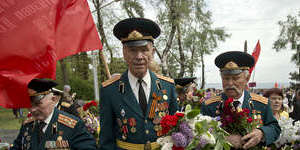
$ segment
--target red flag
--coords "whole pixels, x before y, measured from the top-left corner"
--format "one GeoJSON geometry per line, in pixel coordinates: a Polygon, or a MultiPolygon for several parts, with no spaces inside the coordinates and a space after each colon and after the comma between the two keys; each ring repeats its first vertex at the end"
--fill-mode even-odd
{"type": "Polygon", "coordinates": [[[253,58],[254,56],[255,61],[254,66],[251,68],[250,68],[249,72],[250,74],[250,76],[258,60],[260,53],[261,49],[260,44],[260,42],[258,41],[254,50],[252,53],[253,58]]]}
{"type": "Polygon", "coordinates": [[[15,108],[30,107],[30,103],[27,91],[27,85],[32,78],[50,78],[55,79],[56,63],[57,60],[76,53],[90,50],[103,49],[86,0],[24,0],[20,1],[12,0],[7,0],[0,3],[0,92],[0,106],[8,108],[15,108]]]}

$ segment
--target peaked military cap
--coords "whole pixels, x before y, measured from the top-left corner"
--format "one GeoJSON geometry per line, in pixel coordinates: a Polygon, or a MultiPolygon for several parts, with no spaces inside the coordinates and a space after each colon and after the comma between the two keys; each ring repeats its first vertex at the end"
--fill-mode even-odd
{"type": "Polygon", "coordinates": [[[29,95],[32,102],[36,102],[42,99],[48,94],[52,92],[52,88],[56,86],[57,84],[57,83],[51,80],[43,79],[34,79],[30,81],[27,87],[28,87],[29,91],[29,95]]]}
{"type": "Polygon", "coordinates": [[[190,85],[188,84],[193,83],[196,78],[197,77],[191,77],[189,78],[182,78],[174,79],[174,81],[176,85],[185,86],[190,85]]]}
{"type": "Polygon", "coordinates": [[[255,63],[254,57],[249,54],[244,52],[238,51],[230,51],[221,54],[216,57],[215,61],[215,65],[220,69],[221,73],[226,74],[238,74],[242,72],[244,70],[248,70],[252,67],[254,66],[254,61],[255,63]]]}
{"type": "Polygon", "coordinates": [[[151,20],[143,18],[129,18],[121,21],[114,26],[113,32],[116,38],[117,37],[124,45],[129,46],[146,46],[149,41],[153,42],[153,40],[159,36],[161,32],[160,28],[156,23],[151,20]]]}

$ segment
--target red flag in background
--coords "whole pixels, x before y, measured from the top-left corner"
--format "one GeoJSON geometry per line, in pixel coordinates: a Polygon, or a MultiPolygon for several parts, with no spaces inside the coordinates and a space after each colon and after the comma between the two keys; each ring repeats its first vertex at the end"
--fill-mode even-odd
{"type": "Polygon", "coordinates": [[[260,42],[258,41],[254,50],[252,53],[253,58],[254,56],[255,61],[254,66],[251,68],[250,68],[249,72],[250,74],[250,76],[253,70],[254,69],[259,57],[261,49],[260,44],[260,42]]]}
{"type": "Polygon", "coordinates": [[[34,78],[50,78],[55,79],[56,65],[57,60],[76,53],[90,50],[103,49],[86,0],[24,0],[20,1],[12,0],[7,0],[0,3],[0,106],[8,108],[17,108],[30,107],[30,101],[27,92],[27,84],[34,78]]]}

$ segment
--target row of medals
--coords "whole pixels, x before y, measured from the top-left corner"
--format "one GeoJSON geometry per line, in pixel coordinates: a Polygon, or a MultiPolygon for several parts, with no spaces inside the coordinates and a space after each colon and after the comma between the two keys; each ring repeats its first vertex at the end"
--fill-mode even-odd
{"type": "MultiPolygon", "coordinates": [[[[167,102],[168,97],[166,96],[168,95],[163,95],[163,98],[160,97],[162,96],[156,96],[155,92],[153,95],[153,102],[160,102],[153,106],[155,108],[150,108],[155,110],[155,116],[152,118],[150,119],[153,119],[154,128],[155,132],[156,130],[157,136],[162,136],[162,128],[160,124],[161,118],[168,114],[169,114],[168,108],[169,106],[167,102]]],[[[126,140],[128,135],[127,135],[129,131],[127,125],[128,124],[129,124],[131,133],[136,133],[136,119],[134,118],[128,118],[128,120],[125,116],[125,110],[123,109],[122,108],[120,114],[122,118],[122,120],[119,118],[117,118],[117,122],[120,128],[120,130],[122,133],[122,139],[125,140],[126,140]]],[[[164,94],[166,93],[164,92],[163,92],[164,94]]]]}

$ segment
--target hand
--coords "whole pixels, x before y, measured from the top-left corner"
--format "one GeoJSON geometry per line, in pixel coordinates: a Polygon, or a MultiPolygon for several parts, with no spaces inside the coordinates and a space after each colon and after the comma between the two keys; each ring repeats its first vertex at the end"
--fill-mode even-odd
{"type": "Polygon", "coordinates": [[[234,135],[236,134],[228,136],[227,135],[226,140],[235,148],[241,148],[243,143],[244,142],[240,139],[243,138],[239,135],[234,135]]]}
{"type": "Polygon", "coordinates": [[[245,145],[244,143],[243,149],[247,149],[257,145],[257,144],[261,142],[262,139],[264,134],[263,133],[262,131],[258,129],[254,129],[252,132],[244,136],[243,136],[241,140],[244,141],[245,145]]]}

